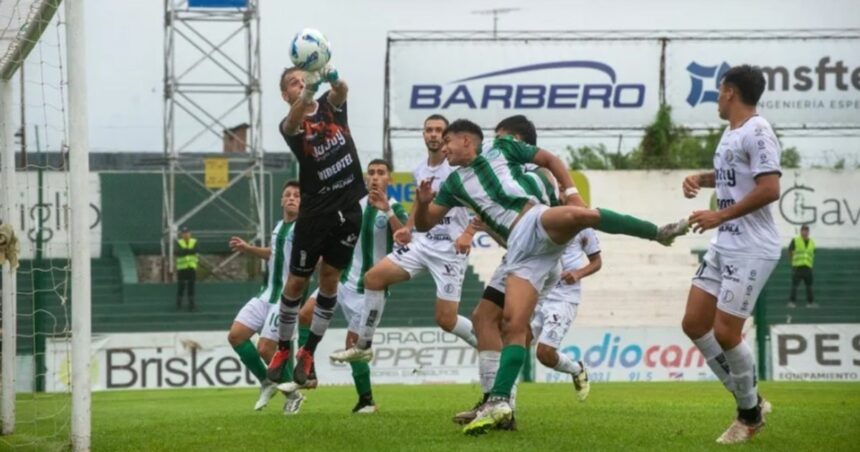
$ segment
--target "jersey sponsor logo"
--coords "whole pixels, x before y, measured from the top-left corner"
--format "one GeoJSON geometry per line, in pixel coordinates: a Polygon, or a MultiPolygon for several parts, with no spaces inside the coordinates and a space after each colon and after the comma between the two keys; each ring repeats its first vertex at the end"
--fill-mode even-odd
{"type": "Polygon", "coordinates": [[[730,198],[731,199],[717,199],[717,207],[720,211],[721,210],[725,209],[735,204],[735,200],[730,198]]]}
{"type": "Polygon", "coordinates": [[[724,223],[717,229],[721,233],[727,233],[732,235],[737,236],[742,234],[738,225],[734,223],[724,223]]]}
{"type": "Polygon", "coordinates": [[[586,60],[569,60],[548,62],[500,69],[463,78],[444,84],[418,84],[411,86],[410,109],[424,109],[445,110],[453,107],[466,108],[472,110],[501,109],[601,109],[641,108],[644,104],[646,89],[643,83],[619,83],[615,68],[603,62],[586,60]],[[545,78],[536,76],[532,81],[524,83],[487,82],[488,79],[516,74],[517,80],[523,80],[523,74],[559,69],[586,70],[603,74],[607,80],[602,83],[578,83],[574,76],[563,77],[568,83],[546,85],[545,78]]]}
{"type": "Polygon", "coordinates": [[[303,122],[303,128],[305,144],[304,149],[306,154],[312,157],[317,161],[324,160],[332,150],[336,150],[347,144],[346,135],[342,126],[335,123],[332,115],[327,114],[325,119],[317,122],[307,121],[303,122]]]}
{"type": "Polygon", "coordinates": [[[732,187],[736,186],[737,181],[736,176],[736,171],[732,168],[727,169],[721,168],[715,168],[715,181],[718,186],[725,186],[732,187]]]}
{"type": "Polygon", "coordinates": [[[344,169],[350,166],[354,161],[352,154],[347,154],[339,160],[332,165],[323,169],[320,171],[318,171],[318,176],[321,181],[324,181],[334,176],[340,172],[344,169]]]}

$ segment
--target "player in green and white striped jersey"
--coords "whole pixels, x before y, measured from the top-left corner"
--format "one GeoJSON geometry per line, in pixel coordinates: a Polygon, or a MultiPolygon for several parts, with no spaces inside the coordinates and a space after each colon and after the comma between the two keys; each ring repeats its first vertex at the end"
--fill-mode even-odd
{"type": "MultiPolygon", "coordinates": [[[[499,368],[489,400],[480,411],[477,418],[464,428],[465,433],[478,433],[510,421],[512,413],[508,400],[514,383],[525,359],[529,324],[540,292],[557,283],[560,256],[569,241],[583,228],[592,227],[603,232],[629,235],[659,242],[669,246],[676,236],[685,234],[688,228],[685,220],[659,228],[652,223],[604,209],[585,209],[564,163],[551,153],[509,138],[498,138],[490,151],[481,153],[482,131],[478,125],[463,119],[450,123],[444,138],[450,164],[461,166],[448,177],[435,197],[429,183],[423,181],[416,192],[415,223],[419,231],[431,229],[452,207],[470,207],[491,230],[507,244],[504,342],[499,368]],[[567,205],[552,208],[542,204],[530,191],[520,176],[526,163],[534,163],[549,170],[559,183],[567,205]]],[[[371,306],[368,298],[367,318],[362,318],[362,330],[355,348],[350,351],[347,361],[366,360],[373,356],[369,346],[381,312],[381,305],[371,306]]]]}
{"type": "MultiPolygon", "coordinates": [[[[277,223],[272,233],[271,245],[267,247],[257,247],[249,244],[238,237],[232,237],[229,243],[232,250],[267,260],[267,278],[259,293],[248,301],[238,313],[228,333],[228,340],[242,361],[261,383],[260,397],[255,406],[255,410],[259,410],[266,406],[276,391],[277,382],[270,381],[266,375],[266,366],[276,351],[278,338],[278,304],[282,292],[291,251],[294,221],[297,217],[301,199],[298,181],[287,181],[282,192],[281,203],[283,211],[283,219],[277,223]],[[256,349],[250,340],[256,332],[260,335],[256,349]]],[[[301,402],[288,399],[285,409],[292,406],[298,409],[301,402]]]]}
{"type": "MultiPolygon", "coordinates": [[[[348,322],[348,330],[345,347],[349,348],[353,347],[358,337],[361,317],[365,302],[364,278],[367,271],[375,264],[387,256],[393,249],[393,232],[403,227],[407,221],[407,213],[400,203],[386,196],[391,177],[391,166],[386,160],[376,159],[368,163],[366,180],[369,194],[360,200],[362,211],[362,221],[358,240],[356,244],[352,260],[342,274],[337,293],[338,302],[348,322]]],[[[367,414],[376,412],[377,408],[372,395],[369,364],[362,362],[351,363],[354,382],[358,396],[358,402],[353,409],[352,413],[367,414]]],[[[307,300],[300,313],[299,324],[310,324],[318,291],[307,300]]],[[[293,381],[278,386],[280,390],[288,394],[303,388],[293,381]]]]}

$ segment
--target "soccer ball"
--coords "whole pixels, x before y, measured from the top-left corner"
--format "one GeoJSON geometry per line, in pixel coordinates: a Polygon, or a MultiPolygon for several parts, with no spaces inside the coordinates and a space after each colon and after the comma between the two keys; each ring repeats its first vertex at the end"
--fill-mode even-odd
{"type": "Polygon", "coordinates": [[[330,44],[324,35],[320,31],[313,29],[307,28],[296,34],[291,43],[290,50],[290,58],[295,66],[307,71],[317,71],[324,67],[329,61],[331,56],[330,44]]]}

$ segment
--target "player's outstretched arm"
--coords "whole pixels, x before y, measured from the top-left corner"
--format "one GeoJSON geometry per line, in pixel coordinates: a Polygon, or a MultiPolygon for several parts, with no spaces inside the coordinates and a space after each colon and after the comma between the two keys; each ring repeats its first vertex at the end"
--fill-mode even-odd
{"type": "Polygon", "coordinates": [[[330,62],[320,70],[320,74],[325,82],[329,83],[331,87],[328,96],[328,100],[331,105],[339,108],[347,101],[348,86],[344,80],[340,78],[338,71],[330,62]]]}
{"type": "Polygon", "coordinates": [[[234,236],[229,240],[229,245],[232,251],[254,256],[267,261],[271,256],[271,248],[267,247],[257,247],[249,244],[239,237],[234,236]]]}
{"type": "Polygon", "coordinates": [[[542,149],[538,149],[533,158],[534,163],[549,170],[559,184],[559,189],[566,199],[565,204],[570,205],[585,207],[585,204],[576,190],[576,187],[568,171],[566,164],[559,158],[552,153],[542,149]]]}
{"type": "Polygon", "coordinates": [[[414,204],[414,221],[416,229],[420,232],[426,232],[439,223],[446,215],[450,208],[432,202],[435,196],[432,190],[432,183],[433,177],[421,182],[416,191],[416,200],[414,204]]]}
{"type": "Polygon", "coordinates": [[[284,121],[281,123],[282,131],[285,135],[291,136],[297,134],[306,114],[312,110],[315,102],[314,97],[322,82],[322,78],[320,74],[316,72],[306,72],[304,75],[304,87],[299,97],[291,104],[291,108],[284,121]]]}
{"type": "Polygon", "coordinates": [[[709,172],[703,172],[690,175],[685,178],[682,184],[682,189],[683,193],[686,198],[693,198],[697,195],[700,188],[715,188],[715,175],[713,171],[709,172]]]}

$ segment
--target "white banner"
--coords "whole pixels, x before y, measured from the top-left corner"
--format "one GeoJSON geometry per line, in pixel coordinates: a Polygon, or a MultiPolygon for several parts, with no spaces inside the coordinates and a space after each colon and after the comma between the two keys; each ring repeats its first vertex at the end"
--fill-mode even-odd
{"type": "Polygon", "coordinates": [[[790,324],[790,325],[771,325],[772,375],[774,380],[833,381],[860,381],[860,324],[790,324]]]}
{"type": "MultiPolygon", "coordinates": [[[[562,343],[559,351],[574,360],[582,360],[588,369],[590,381],[707,381],[716,379],[704,360],[703,356],[679,327],[627,327],[619,328],[577,327],[575,324],[562,343]]],[[[547,368],[537,363],[535,371],[535,381],[540,382],[570,381],[570,376],[547,368]]],[[[755,351],[754,329],[750,329],[745,338],[755,351]]]]}
{"type": "MultiPolygon", "coordinates": [[[[43,172],[41,202],[40,204],[38,173],[32,172],[17,173],[16,178],[17,191],[16,196],[15,217],[11,219],[19,239],[21,259],[33,259],[35,255],[38,227],[41,220],[42,226],[45,258],[68,258],[71,250],[70,237],[70,224],[71,224],[68,174],[60,172],[43,172]]],[[[89,215],[91,256],[95,258],[100,257],[101,247],[101,232],[102,228],[100,180],[98,174],[92,173],[89,179],[90,210],[89,215]]]]}
{"type": "MultiPolygon", "coordinates": [[[[258,385],[257,380],[244,366],[226,339],[226,331],[220,332],[135,333],[94,335],[92,342],[92,390],[233,387],[249,387],[258,385]]],[[[477,355],[475,350],[454,336],[437,328],[379,328],[373,342],[375,357],[371,364],[372,382],[406,384],[435,383],[469,383],[477,381],[477,355]]],[[[352,384],[351,368],[347,365],[331,363],[327,358],[330,353],[343,347],[346,335],[346,329],[330,329],[316,351],[316,368],[322,384],[352,384]]],[[[69,342],[64,340],[48,340],[46,347],[46,391],[51,392],[65,392],[69,390],[69,342]]]]}
{"type": "Polygon", "coordinates": [[[719,81],[726,70],[735,65],[748,64],[760,67],[764,72],[767,86],[759,104],[759,112],[778,128],[783,127],[860,127],[860,39],[758,40],[670,41],[666,53],[666,84],[667,102],[672,107],[675,120],[683,125],[697,127],[722,127],[725,123],[718,118],[716,102],[719,81]]]}
{"type": "Polygon", "coordinates": [[[641,127],[652,121],[659,104],[660,58],[661,46],[658,41],[461,41],[392,41],[390,49],[390,118],[392,128],[422,128],[424,119],[430,114],[441,113],[450,119],[467,118],[490,130],[503,118],[515,114],[526,114],[541,129],[551,128],[604,127],[641,127]]]}

